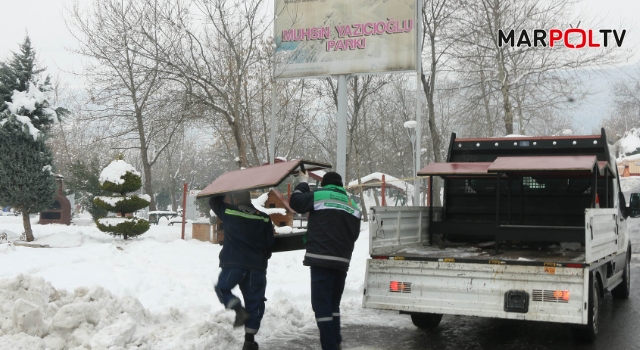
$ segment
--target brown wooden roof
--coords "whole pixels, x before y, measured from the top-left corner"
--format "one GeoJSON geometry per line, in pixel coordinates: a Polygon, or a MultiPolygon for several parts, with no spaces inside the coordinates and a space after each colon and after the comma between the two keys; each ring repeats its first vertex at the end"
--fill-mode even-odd
{"type": "Polygon", "coordinates": [[[460,162],[430,163],[418,172],[419,176],[437,175],[438,176],[451,176],[488,175],[497,173],[520,172],[544,172],[548,171],[583,172],[592,172],[597,162],[599,173],[602,177],[607,170],[613,173],[607,161],[597,161],[596,156],[588,156],[541,156],[499,157],[493,162],[460,162]]]}
{"type": "Polygon", "coordinates": [[[500,172],[539,171],[580,171],[589,172],[593,170],[597,161],[596,156],[532,156],[524,157],[499,157],[489,166],[488,171],[493,173],[500,172]]]}
{"type": "Polygon", "coordinates": [[[492,162],[448,162],[446,163],[431,163],[421,169],[418,173],[419,176],[434,175],[444,176],[445,175],[488,175],[488,169],[492,162]]]}
{"type": "Polygon", "coordinates": [[[528,140],[532,141],[543,140],[563,140],[586,139],[594,139],[599,140],[601,137],[601,135],[569,135],[547,136],[533,136],[520,135],[516,136],[502,137],[478,138],[458,138],[454,140],[457,142],[493,142],[500,141],[498,142],[513,141],[528,140]]]}
{"type": "Polygon", "coordinates": [[[298,159],[244,169],[226,172],[216,179],[196,196],[199,198],[235,192],[253,190],[264,188],[275,187],[281,183],[290,175],[297,174],[301,167],[308,171],[332,168],[330,164],[309,161],[298,159]]]}

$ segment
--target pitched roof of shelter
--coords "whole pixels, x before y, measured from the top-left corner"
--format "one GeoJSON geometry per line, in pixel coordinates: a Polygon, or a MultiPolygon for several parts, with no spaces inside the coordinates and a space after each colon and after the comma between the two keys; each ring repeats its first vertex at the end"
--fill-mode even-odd
{"type": "Polygon", "coordinates": [[[330,164],[297,159],[298,160],[283,161],[261,166],[250,168],[231,171],[226,172],[216,179],[204,189],[196,195],[199,198],[236,192],[254,190],[263,188],[276,187],[281,183],[290,175],[295,175],[302,169],[309,171],[332,168],[330,164]]]}

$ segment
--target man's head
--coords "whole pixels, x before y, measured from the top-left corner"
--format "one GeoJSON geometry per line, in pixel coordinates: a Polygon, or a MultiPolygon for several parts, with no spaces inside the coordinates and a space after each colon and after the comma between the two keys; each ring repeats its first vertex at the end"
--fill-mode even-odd
{"type": "Polygon", "coordinates": [[[341,174],[339,174],[335,172],[327,172],[323,177],[322,181],[321,182],[321,186],[324,187],[328,185],[334,185],[338,186],[343,187],[342,179],[340,175],[341,174]]]}
{"type": "Polygon", "coordinates": [[[251,204],[251,200],[250,193],[249,191],[244,191],[240,192],[237,192],[233,193],[233,200],[235,205],[243,205],[241,204],[247,205],[251,204]]]}

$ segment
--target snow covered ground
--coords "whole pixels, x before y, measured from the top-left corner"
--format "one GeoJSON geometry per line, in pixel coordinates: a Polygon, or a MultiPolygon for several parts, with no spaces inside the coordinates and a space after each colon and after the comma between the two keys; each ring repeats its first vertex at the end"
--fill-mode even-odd
{"type": "MultiPolygon", "coordinates": [[[[73,225],[37,225],[37,218],[31,220],[37,242],[52,248],[38,248],[15,246],[0,242],[0,350],[11,349],[236,349],[242,348],[243,330],[231,328],[234,313],[223,309],[214,292],[213,285],[219,273],[218,258],[221,246],[194,240],[180,240],[180,225],[168,226],[162,221],[140,237],[125,242],[99,231],[88,216],[73,219],[73,225]]],[[[269,262],[266,312],[257,338],[258,342],[274,338],[290,338],[316,327],[310,304],[309,269],[302,265],[304,251],[275,253],[269,262]]],[[[341,311],[343,323],[378,324],[382,323],[402,327],[413,327],[408,317],[389,312],[362,310],[361,305],[366,260],[368,256],[368,224],[363,224],[348,275],[341,311]]],[[[10,241],[18,239],[22,229],[22,217],[0,216],[0,234],[5,231],[10,241]]]]}

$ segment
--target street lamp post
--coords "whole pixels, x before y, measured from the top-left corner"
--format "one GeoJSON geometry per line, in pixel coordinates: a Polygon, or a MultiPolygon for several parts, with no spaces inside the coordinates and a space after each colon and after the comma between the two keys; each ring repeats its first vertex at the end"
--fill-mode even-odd
{"type": "MultiPolygon", "coordinates": [[[[411,143],[412,149],[412,173],[414,177],[418,175],[415,173],[416,165],[416,152],[415,147],[416,137],[416,133],[417,121],[408,121],[404,123],[404,127],[407,129],[407,133],[409,137],[411,143]]],[[[419,190],[419,180],[414,178],[414,184],[413,205],[416,206],[420,202],[419,195],[420,191],[419,190]]]]}

